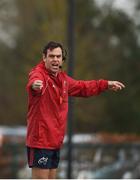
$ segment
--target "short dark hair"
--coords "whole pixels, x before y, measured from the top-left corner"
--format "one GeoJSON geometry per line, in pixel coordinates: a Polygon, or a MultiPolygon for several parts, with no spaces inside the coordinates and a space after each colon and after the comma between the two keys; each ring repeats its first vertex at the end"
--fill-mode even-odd
{"type": "Polygon", "coordinates": [[[43,55],[44,53],[46,57],[47,53],[47,51],[48,49],[52,50],[58,47],[60,47],[62,51],[62,58],[64,62],[66,59],[67,53],[66,49],[64,49],[62,44],[57,42],[51,41],[47,44],[46,44],[44,48],[43,49],[43,55]]]}

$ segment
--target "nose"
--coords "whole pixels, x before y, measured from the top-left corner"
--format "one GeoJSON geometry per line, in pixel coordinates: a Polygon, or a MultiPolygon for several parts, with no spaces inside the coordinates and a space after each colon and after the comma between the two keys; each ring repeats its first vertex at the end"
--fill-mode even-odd
{"type": "Polygon", "coordinates": [[[57,60],[57,56],[54,56],[54,60],[57,60]]]}
{"type": "Polygon", "coordinates": [[[58,60],[57,56],[54,56],[53,60],[55,61],[59,61],[58,60]]]}

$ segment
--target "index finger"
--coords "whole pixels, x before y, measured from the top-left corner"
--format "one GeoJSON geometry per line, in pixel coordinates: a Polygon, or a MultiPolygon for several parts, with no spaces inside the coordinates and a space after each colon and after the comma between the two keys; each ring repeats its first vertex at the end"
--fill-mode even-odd
{"type": "Polygon", "coordinates": [[[116,83],[122,87],[125,88],[125,85],[122,83],[118,81],[116,83]]]}

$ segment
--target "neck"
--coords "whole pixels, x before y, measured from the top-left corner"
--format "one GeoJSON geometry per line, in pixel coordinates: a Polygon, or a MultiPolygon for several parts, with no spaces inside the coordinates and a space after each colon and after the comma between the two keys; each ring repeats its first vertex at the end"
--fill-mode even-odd
{"type": "Polygon", "coordinates": [[[58,73],[59,72],[53,72],[48,69],[47,70],[49,73],[50,74],[55,77],[57,77],[58,73]]]}

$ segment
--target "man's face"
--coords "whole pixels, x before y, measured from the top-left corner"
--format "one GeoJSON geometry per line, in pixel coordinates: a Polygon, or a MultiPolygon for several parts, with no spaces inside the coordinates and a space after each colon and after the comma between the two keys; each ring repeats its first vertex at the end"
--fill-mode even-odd
{"type": "Polygon", "coordinates": [[[49,48],[47,51],[47,55],[45,55],[47,56],[43,55],[43,59],[45,63],[46,68],[52,73],[52,74],[57,75],[58,71],[59,73],[60,67],[60,65],[61,67],[63,63],[62,56],[62,51],[60,47],[58,47],[51,50],[49,48]]]}

